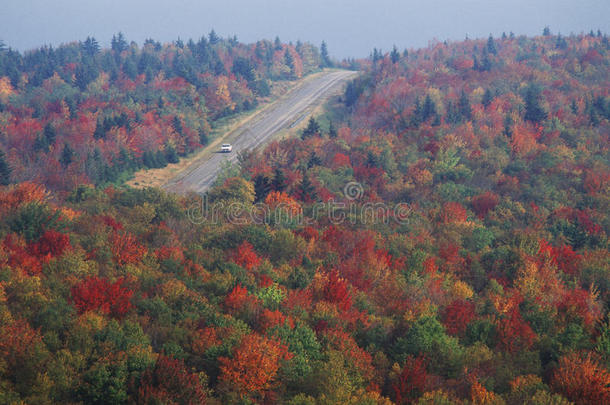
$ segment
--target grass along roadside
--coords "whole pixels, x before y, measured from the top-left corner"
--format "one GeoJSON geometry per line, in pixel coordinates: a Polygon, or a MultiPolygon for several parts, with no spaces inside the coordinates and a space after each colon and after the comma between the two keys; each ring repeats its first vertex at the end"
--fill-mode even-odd
{"type": "MultiPolygon", "coordinates": [[[[216,121],[210,135],[211,141],[208,145],[186,157],[181,158],[178,163],[170,164],[163,168],[153,169],[145,169],[135,172],[131,178],[125,184],[133,188],[161,187],[174,178],[178,177],[194,165],[209,158],[210,155],[218,150],[221,143],[229,142],[238,135],[236,130],[248,122],[258,117],[286,97],[297,88],[322,75],[335,69],[325,69],[298,80],[276,82],[272,84],[272,93],[268,101],[260,103],[255,109],[216,121]]],[[[302,120],[292,130],[297,128],[307,120],[302,120]]]]}

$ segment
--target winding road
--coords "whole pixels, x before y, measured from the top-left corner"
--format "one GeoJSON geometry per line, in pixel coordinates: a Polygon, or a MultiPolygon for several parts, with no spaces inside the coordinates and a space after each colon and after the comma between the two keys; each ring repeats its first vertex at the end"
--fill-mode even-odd
{"type": "Polygon", "coordinates": [[[238,152],[255,148],[271,138],[277,132],[294,126],[304,119],[309,108],[322,102],[325,98],[341,89],[345,82],[358,73],[351,71],[329,71],[305,81],[274,102],[270,106],[255,114],[243,124],[222,137],[222,143],[232,143],[234,150],[230,153],[213,153],[208,157],[195,162],[180,174],[166,184],[164,188],[170,191],[181,193],[192,191],[202,193],[206,191],[214,182],[221,168],[223,160],[236,161],[238,152]]]}

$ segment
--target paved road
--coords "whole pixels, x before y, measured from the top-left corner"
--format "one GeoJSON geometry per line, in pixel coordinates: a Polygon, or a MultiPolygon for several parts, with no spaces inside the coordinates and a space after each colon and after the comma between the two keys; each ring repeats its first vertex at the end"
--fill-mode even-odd
{"type": "Polygon", "coordinates": [[[169,190],[183,193],[188,191],[205,192],[213,183],[220,170],[222,161],[226,159],[236,161],[238,152],[256,147],[262,144],[280,130],[293,126],[305,117],[305,111],[311,106],[316,104],[333,92],[339,90],[344,83],[357,73],[349,71],[331,71],[306,82],[291,91],[268,108],[257,114],[247,122],[234,130],[225,137],[225,141],[233,145],[233,153],[213,153],[206,161],[198,161],[163,187],[169,190]]]}

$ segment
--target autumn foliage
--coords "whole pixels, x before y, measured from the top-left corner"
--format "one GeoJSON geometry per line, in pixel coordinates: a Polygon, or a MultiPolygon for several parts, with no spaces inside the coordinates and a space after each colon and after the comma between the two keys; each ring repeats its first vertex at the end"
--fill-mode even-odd
{"type": "Polygon", "coordinates": [[[130,300],[133,294],[132,290],[125,286],[125,279],[119,278],[114,283],[104,278],[95,277],[91,277],[84,280],[72,288],[71,293],[73,302],[79,313],[97,310],[102,313],[111,315],[120,318],[126,315],[130,310],[132,306],[130,300]]]}
{"type": "Polygon", "coordinates": [[[249,395],[257,397],[273,387],[274,381],[280,367],[281,360],[288,359],[292,356],[283,345],[276,341],[256,334],[251,334],[244,337],[235,349],[231,358],[219,357],[221,375],[220,379],[231,386],[242,397],[249,395]]]}

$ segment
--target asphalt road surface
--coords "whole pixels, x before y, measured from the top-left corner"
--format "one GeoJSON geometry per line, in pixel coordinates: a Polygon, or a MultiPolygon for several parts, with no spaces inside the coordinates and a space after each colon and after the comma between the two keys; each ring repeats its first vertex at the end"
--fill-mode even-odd
{"type": "Polygon", "coordinates": [[[244,124],[235,129],[223,139],[223,143],[230,143],[234,146],[232,153],[212,153],[210,157],[205,160],[198,161],[164,186],[168,190],[181,193],[192,191],[203,193],[213,184],[221,168],[223,160],[236,161],[238,152],[255,148],[263,143],[279,131],[295,125],[305,118],[306,110],[311,106],[317,105],[327,96],[339,90],[346,81],[354,76],[357,72],[347,71],[332,71],[305,82],[291,91],[268,108],[258,113],[244,124]]]}

